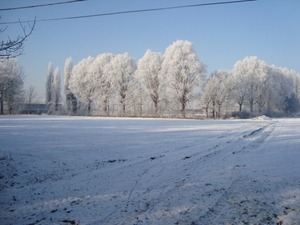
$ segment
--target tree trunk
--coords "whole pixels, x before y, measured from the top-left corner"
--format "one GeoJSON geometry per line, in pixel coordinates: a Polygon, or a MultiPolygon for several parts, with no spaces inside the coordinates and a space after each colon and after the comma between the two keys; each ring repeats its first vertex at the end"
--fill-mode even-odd
{"type": "Polygon", "coordinates": [[[1,115],[4,115],[4,105],[3,100],[4,92],[5,91],[1,90],[1,96],[0,103],[1,107],[0,105],[1,109],[1,115]]]}
{"type": "Polygon", "coordinates": [[[158,112],[158,102],[156,101],[154,102],[155,108],[155,118],[157,116],[158,112]]]}
{"type": "Polygon", "coordinates": [[[47,105],[47,113],[50,114],[51,114],[53,109],[52,102],[48,102],[47,105]]]}
{"type": "Polygon", "coordinates": [[[222,117],[221,116],[221,105],[218,105],[218,118],[222,117]]]}
{"type": "Polygon", "coordinates": [[[216,119],[216,113],[215,106],[215,102],[213,102],[213,118],[216,119]]]}
{"type": "Polygon", "coordinates": [[[77,112],[77,99],[76,98],[72,93],[71,98],[71,103],[72,111],[75,115],[77,112]]]}
{"type": "Polygon", "coordinates": [[[122,117],[125,113],[126,107],[125,106],[125,102],[126,94],[122,94],[124,93],[120,94],[121,98],[120,103],[121,103],[121,107],[122,107],[121,111],[122,117]]]}
{"type": "Polygon", "coordinates": [[[126,108],[125,106],[124,99],[123,99],[120,101],[121,105],[121,110],[118,112],[121,112],[121,116],[124,116],[126,108]]]}
{"type": "Polygon", "coordinates": [[[254,106],[253,101],[248,102],[250,103],[250,112],[253,112],[253,104],[254,106]]]}
{"type": "Polygon", "coordinates": [[[183,101],[181,104],[182,106],[182,110],[181,108],[182,113],[182,117],[185,118],[186,114],[185,116],[185,104],[183,101]]]}
{"type": "Polygon", "coordinates": [[[244,97],[239,97],[238,101],[237,102],[239,106],[239,111],[241,112],[242,111],[242,107],[244,102],[244,97]]]}
{"type": "Polygon", "coordinates": [[[67,94],[66,97],[67,110],[68,114],[71,112],[71,94],[67,94]]]}
{"type": "Polygon", "coordinates": [[[90,115],[91,107],[91,101],[88,101],[88,109],[87,107],[88,111],[89,116],[90,115]]]}
{"type": "Polygon", "coordinates": [[[109,116],[109,98],[107,97],[105,97],[104,104],[104,111],[106,116],[109,116]]]}
{"type": "Polygon", "coordinates": [[[1,101],[0,105],[1,103],[1,115],[4,115],[4,109],[3,111],[4,104],[3,103],[3,99],[0,100],[1,101]]]}

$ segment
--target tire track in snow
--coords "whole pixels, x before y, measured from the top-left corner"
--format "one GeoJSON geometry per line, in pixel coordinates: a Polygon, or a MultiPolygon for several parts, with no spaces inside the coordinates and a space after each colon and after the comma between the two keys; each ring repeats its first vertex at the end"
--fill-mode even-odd
{"type": "Polygon", "coordinates": [[[128,197],[127,202],[131,199],[132,194],[135,188],[142,177],[153,167],[154,167],[154,165],[152,166],[147,169],[140,175],[139,175],[137,179],[132,186],[132,187],[129,193],[128,197]]]}
{"type": "MultiPolygon", "coordinates": [[[[208,208],[207,212],[199,217],[199,224],[223,224],[227,223],[232,224],[248,224],[249,218],[250,215],[252,223],[254,221],[254,223],[273,224],[277,221],[277,211],[268,198],[264,197],[262,193],[268,191],[262,187],[263,185],[256,181],[250,181],[248,178],[243,177],[238,173],[233,174],[233,175],[233,181],[214,204],[208,208]],[[230,215],[231,217],[224,219],[225,215],[230,215]],[[243,208],[245,211],[239,211],[239,208],[243,208]],[[257,185],[254,185],[250,182],[253,182],[257,185]],[[255,211],[255,209],[259,209],[259,211],[255,211]],[[255,197],[252,200],[251,197],[255,197]],[[243,200],[246,195],[247,197],[243,200]],[[258,197],[258,193],[260,193],[258,197]]],[[[242,135],[242,139],[236,139],[237,143],[242,140],[242,146],[238,149],[219,157],[212,157],[222,152],[220,148],[213,153],[208,154],[206,158],[210,159],[209,162],[216,164],[215,160],[219,161],[227,158],[227,161],[234,154],[249,151],[254,148],[257,149],[274,130],[277,124],[274,122],[242,135]],[[254,138],[251,143],[246,142],[248,138],[254,138]]],[[[228,146],[223,146],[228,149],[229,146],[235,143],[230,141],[228,146]]]]}
{"type": "MultiPolygon", "coordinates": [[[[192,174],[199,170],[199,167],[207,166],[212,167],[221,161],[247,148],[251,144],[246,141],[247,138],[254,137],[257,139],[264,130],[272,124],[268,122],[268,124],[262,123],[256,123],[248,127],[242,127],[235,130],[228,134],[224,133],[219,136],[211,138],[201,148],[206,149],[200,151],[196,148],[200,147],[200,141],[195,141],[187,145],[186,143],[169,152],[164,152],[164,156],[159,160],[150,160],[154,164],[149,167],[144,169],[142,173],[135,179],[129,191],[127,199],[123,204],[124,205],[113,211],[108,215],[101,219],[102,222],[109,221],[122,221],[130,224],[142,217],[150,223],[155,221],[152,214],[157,207],[157,205],[164,205],[165,199],[173,198],[186,183],[192,182],[193,177],[186,176],[192,174]],[[196,152],[184,160],[182,156],[184,152],[191,150],[196,152]],[[149,180],[152,186],[150,186],[145,190],[142,189],[149,180]],[[140,183],[142,184],[135,194],[135,190],[140,183]],[[171,169],[169,169],[174,167],[174,174],[170,173],[171,169]],[[117,212],[118,218],[112,219],[117,212]],[[150,170],[154,167],[156,167],[155,171],[150,170]],[[163,185],[164,181],[168,185],[163,185]],[[157,195],[156,199],[152,198],[157,195]],[[151,177],[156,176],[152,179],[151,177]]],[[[148,158],[135,163],[134,167],[137,167],[150,159],[148,158]]],[[[226,202],[226,196],[221,197],[222,201],[226,202]]]]}
{"type": "MultiPolygon", "coordinates": [[[[224,151],[224,144],[227,150],[229,146],[233,145],[237,142],[242,140],[251,135],[258,134],[258,132],[263,130],[271,124],[264,125],[260,124],[255,124],[250,131],[246,128],[242,128],[243,132],[238,132],[239,136],[237,138],[236,134],[230,135],[230,139],[224,138],[215,145],[204,152],[205,154],[199,157],[193,157],[193,160],[188,161],[188,166],[183,171],[178,170],[176,176],[172,176],[169,180],[176,184],[172,187],[168,186],[164,186],[155,190],[151,189],[145,192],[143,195],[145,197],[151,193],[151,192],[160,190],[160,193],[157,199],[160,199],[154,202],[149,199],[147,203],[147,198],[143,198],[144,203],[145,207],[141,210],[137,210],[136,217],[142,216],[147,217],[150,223],[149,219],[151,214],[155,208],[155,206],[167,199],[183,187],[187,183],[192,181],[186,174],[191,174],[203,166],[203,163],[211,164],[215,164],[229,155],[232,155],[232,151],[224,151]],[[174,177],[180,177],[181,179],[174,182],[174,177]]],[[[138,182],[149,170],[148,168],[139,178],[135,183],[129,196],[132,201],[131,204],[136,205],[135,201],[141,200],[141,196],[131,199],[132,193],[138,182]]],[[[178,168],[182,168],[186,163],[181,159],[183,158],[178,158],[174,163],[178,164],[178,168]]],[[[169,162],[167,155],[160,164],[156,164],[156,166],[160,167],[169,162]]],[[[181,147],[176,148],[176,151],[195,147],[195,141],[193,145],[181,147]]],[[[202,152],[197,154],[204,153],[202,152]]],[[[160,169],[163,171],[163,168],[160,169]]]]}
{"type": "Polygon", "coordinates": [[[252,224],[274,224],[278,221],[277,217],[278,213],[274,205],[275,204],[272,200],[267,198],[264,194],[267,190],[259,181],[251,179],[247,177],[239,176],[232,182],[222,195],[215,203],[210,206],[205,214],[200,216],[199,221],[198,219],[199,224],[249,224],[250,220],[252,224]]]}
{"type": "Polygon", "coordinates": [[[220,161],[225,158],[229,157],[233,154],[239,153],[249,148],[256,148],[272,133],[275,128],[276,124],[275,122],[262,126],[262,125],[257,126],[253,126],[251,130],[244,130],[242,134],[238,133],[238,136],[234,136],[229,138],[224,139],[223,137],[221,141],[214,143],[213,147],[210,147],[203,151],[192,154],[194,155],[187,156],[183,159],[189,160],[189,165],[190,163],[194,166],[189,166],[192,167],[197,166],[201,162],[211,161],[213,157],[216,160],[220,161]],[[249,138],[255,138],[255,140],[248,141],[249,138]]]}
{"type": "MultiPolygon", "coordinates": [[[[137,186],[144,175],[156,165],[158,164],[156,163],[153,165],[152,165],[144,170],[141,174],[139,174],[137,178],[133,183],[130,188],[128,196],[125,202],[123,202],[121,206],[114,210],[104,217],[99,221],[98,222],[106,224],[104,223],[106,223],[110,220],[113,215],[119,212],[119,214],[123,212],[127,213],[130,202],[134,200],[134,197],[132,200],[132,196],[137,186]]],[[[145,163],[143,162],[145,161],[141,161],[139,162],[135,162],[135,164],[145,163]]],[[[125,218],[122,218],[123,222],[122,224],[124,224],[125,218]]],[[[150,159],[151,161],[154,159],[150,159]]]]}
{"type": "MultiPolygon", "coordinates": [[[[229,135],[224,135],[213,138],[202,148],[207,148],[206,150],[196,153],[184,161],[182,157],[177,157],[177,160],[170,161],[167,152],[162,159],[153,161],[154,164],[144,170],[133,183],[131,187],[126,201],[122,207],[115,210],[100,221],[108,221],[110,217],[114,221],[113,216],[117,213],[123,215],[115,221],[122,221],[127,224],[136,224],[140,220],[137,218],[145,218],[140,221],[146,221],[151,224],[157,220],[153,217],[153,213],[158,206],[165,205],[164,201],[178,195],[178,190],[184,187],[185,183],[192,182],[193,177],[187,177],[187,174],[193,174],[194,172],[199,170],[199,167],[207,166],[212,167],[223,160],[229,160],[233,156],[242,151],[253,147],[253,143],[246,140],[250,138],[255,138],[255,140],[266,138],[272,131],[272,127],[274,123],[268,123],[267,125],[261,123],[248,127],[243,127],[234,132],[229,135]],[[164,172],[165,169],[174,168],[169,164],[172,163],[175,169],[177,166],[176,174],[169,173],[169,175],[166,181],[167,185],[161,185],[162,179],[166,178],[166,174],[171,171],[164,172]],[[148,182],[148,179],[152,183],[152,187],[148,186],[147,190],[138,189],[136,194],[133,196],[139,183],[144,184],[148,182]],[[154,180],[151,181],[151,176],[155,175],[154,180]],[[154,167],[156,167],[155,171],[150,170],[154,167]],[[153,200],[153,196],[157,196],[157,198],[153,200]],[[270,131],[267,130],[270,126],[271,127],[270,131]],[[217,143],[212,141],[217,139],[217,143]],[[209,146],[213,143],[213,146],[209,146]],[[160,192],[157,194],[154,192],[160,192]]],[[[215,215],[217,212],[222,210],[221,206],[226,204],[226,203],[232,194],[223,192],[218,205],[212,210],[216,211],[211,215],[215,215]]],[[[177,147],[174,151],[179,152],[174,156],[180,156],[182,151],[188,150],[192,148],[196,148],[199,144],[197,141],[187,146],[186,145],[177,147]]],[[[232,188],[237,187],[238,180],[233,180],[231,186],[232,188]]],[[[148,159],[136,163],[135,167],[147,161],[148,159]]],[[[169,203],[171,208],[173,199],[169,203]]],[[[258,143],[256,147],[260,144],[258,143]]]]}
{"type": "MultiPolygon", "coordinates": [[[[210,148],[206,152],[206,154],[196,157],[190,157],[193,159],[189,161],[188,171],[192,174],[200,168],[206,165],[212,168],[216,165],[221,161],[228,160],[234,156],[236,157],[236,153],[244,152],[248,151],[253,148],[257,148],[263,143],[264,139],[268,137],[271,134],[275,127],[275,123],[270,123],[266,125],[261,127],[255,127],[255,130],[246,131],[246,134],[240,134],[229,139],[230,140],[226,139],[210,148]],[[250,142],[246,139],[250,137],[254,139],[255,145],[252,139],[250,142]],[[242,144],[237,149],[236,146],[237,143],[242,144]]],[[[237,189],[241,182],[241,178],[237,174],[233,174],[233,180],[225,192],[221,196],[215,205],[209,210],[208,215],[215,217],[222,209],[222,205],[226,205],[226,204],[232,195],[232,191],[227,190],[233,189],[237,189]]],[[[189,182],[189,177],[185,180],[187,181],[183,180],[182,186],[187,182],[189,182]]],[[[224,191],[224,188],[220,188],[219,190],[224,191]]],[[[202,224],[207,224],[205,223],[199,223],[202,224]]],[[[219,224],[217,223],[211,223],[214,224],[219,224]]]]}

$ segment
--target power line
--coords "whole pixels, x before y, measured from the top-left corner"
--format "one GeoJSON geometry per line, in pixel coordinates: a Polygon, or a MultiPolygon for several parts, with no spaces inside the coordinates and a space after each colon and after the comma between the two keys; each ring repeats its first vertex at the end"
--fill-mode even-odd
{"type": "MultiPolygon", "coordinates": [[[[145,9],[135,10],[123,11],[106,13],[87,15],[77,16],[56,18],[44,19],[36,20],[36,22],[43,22],[52,21],[67,20],[78,19],[95,17],[108,16],[124,14],[138,13],[154,11],[159,11],[176,9],[185,8],[199,7],[206,6],[220,5],[231,4],[241,3],[257,1],[258,0],[239,0],[237,1],[230,1],[218,2],[206,3],[189,5],[175,6],[167,7],[155,8],[145,9]]],[[[4,25],[5,24],[18,24],[21,22],[1,22],[0,24],[4,25]]],[[[21,21],[24,23],[30,23],[35,21],[30,20],[28,21],[21,21]]]]}
{"type": "Polygon", "coordinates": [[[56,5],[65,4],[74,3],[83,1],[87,1],[85,0],[69,0],[71,1],[59,2],[44,4],[34,5],[28,6],[14,7],[10,8],[6,8],[0,9],[0,11],[18,10],[21,9],[27,9],[31,8],[44,7],[56,5]]]}

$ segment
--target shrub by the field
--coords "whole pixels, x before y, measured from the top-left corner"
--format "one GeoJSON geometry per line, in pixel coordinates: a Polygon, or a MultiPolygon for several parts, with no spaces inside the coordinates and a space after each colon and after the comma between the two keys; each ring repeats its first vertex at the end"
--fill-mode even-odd
{"type": "Polygon", "coordinates": [[[242,119],[247,119],[251,117],[251,114],[249,112],[243,111],[234,111],[236,112],[232,112],[232,117],[242,119]]]}

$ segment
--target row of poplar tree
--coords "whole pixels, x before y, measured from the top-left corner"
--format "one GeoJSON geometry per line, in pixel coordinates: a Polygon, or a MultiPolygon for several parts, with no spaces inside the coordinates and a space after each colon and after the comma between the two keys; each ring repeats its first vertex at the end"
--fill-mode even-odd
{"type": "MultiPolygon", "coordinates": [[[[232,70],[219,70],[212,73],[210,77],[206,78],[206,65],[199,60],[192,43],[188,41],[177,40],[167,48],[164,54],[147,50],[145,54],[136,64],[135,60],[126,53],[116,55],[109,53],[103,53],[94,58],[90,57],[83,59],[74,66],[70,57],[65,61],[64,75],[65,111],[69,114],[133,116],[194,116],[200,114],[215,118],[228,115],[235,111],[261,114],[270,113],[276,114],[295,113],[299,112],[300,84],[299,75],[294,71],[274,66],[270,66],[256,57],[247,57],[240,61],[236,62],[232,70]]],[[[61,104],[61,82],[58,68],[53,71],[53,65],[49,62],[46,86],[46,103],[48,107],[49,113],[57,112],[62,109],[61,104]]]]}

